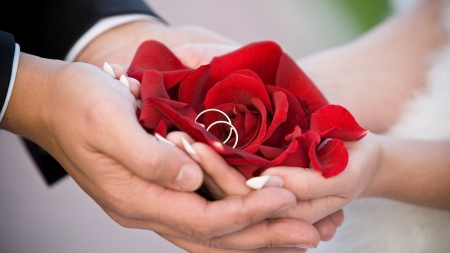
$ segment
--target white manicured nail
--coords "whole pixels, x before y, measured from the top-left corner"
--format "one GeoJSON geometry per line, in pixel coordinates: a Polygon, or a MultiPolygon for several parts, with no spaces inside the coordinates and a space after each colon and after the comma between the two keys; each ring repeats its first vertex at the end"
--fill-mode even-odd
{"type": "Polygon", "coordinates": [[[105,62],[103,66],[103,70],[114,78],[116,78],[116,76],[112,67],[106,62],[105,62]]]}
{"type": "Polygon", "coordinates": [[[161,134],[156,133],[154,134],[155,136],[158,140],[168,144],[172,146],[176,146],[175,144],[169,141],[160,135],[161,134]]]}
{"type": "Polygon", "coordinates": [[[260,189],[264,187],[281,187],[283,186],[283,182],[282,178],[275,176],[271,176],[265,175],[267,176],[255,177],[248,180],[247,179],[246,185],[251,188],[256,190],[260,189]]]}
{"type": "Polygon", "coordinates": [[[120,80],[121,84],[122,83],[129,88],[129,83],[126,76],[125,75],[121,75],[120,80]]]}
{"type": "Polygon", "coordinates": [[[200,158],[192,146],[186,139],[182,137],[182,143],[186,152],[196,161],[199,163],[201,163],[201,159],[200,158]]]}

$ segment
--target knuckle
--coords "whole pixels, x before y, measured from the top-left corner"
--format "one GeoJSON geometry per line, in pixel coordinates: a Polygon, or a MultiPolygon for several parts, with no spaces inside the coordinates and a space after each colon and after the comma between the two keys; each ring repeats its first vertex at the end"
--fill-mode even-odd
{"type": "Polygon", "coordinates": [[[295,183],[295,192],[297,196],[297,198],[305,200],[310,198],[312,196],[313,190],[311,183],[311,181],[307,178],[309,177],[305,177],[305,180],[302,180],[301,183],[295,183]]]}
{"type": "Polygon", "coordinates": [[[193,228],[191,233],[196,240],[200,243],[204,244],[205,242],[207,243],[211,237],[212,232],[209,228],[202,226],[198,227],[195,227],[193,228]]]}

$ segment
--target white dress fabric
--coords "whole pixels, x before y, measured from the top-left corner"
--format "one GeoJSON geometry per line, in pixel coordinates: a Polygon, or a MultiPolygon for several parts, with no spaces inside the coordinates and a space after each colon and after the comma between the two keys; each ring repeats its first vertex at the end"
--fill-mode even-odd
{"type": "MultiPolygon", "coordinates": [[[[443,253],[450,252],[450,211],[422,207],[385,199],[371,198],[355,200],[344,208],[345,219],[343,225],[338,229],[334,238],[328,242],[322,242],[319,247],[307,252],[320,253],[411,253],[443,253]]],[[[409,103],[405,112],[400,119],[389,131],[388,135],[426,140],[450,140],[450,43],[446,44],[435,56],[433,64],[428,73],[426,86],[409,103]]],[[[405,0],[392,2],[399,12],[411,8],[421,1],[405,0]]],[[[442,18],[450,35],[450,0],[445,0],[446,7],[441,10],[445,13],[442,18]]]]}

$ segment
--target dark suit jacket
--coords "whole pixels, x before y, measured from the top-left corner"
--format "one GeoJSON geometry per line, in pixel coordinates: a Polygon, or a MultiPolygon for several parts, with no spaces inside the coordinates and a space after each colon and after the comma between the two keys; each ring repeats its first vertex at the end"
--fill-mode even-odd
{"type": "MultiPolygon", "coordinates": [[[[9,7],[3,6],[0,10],[0,110],[5,100],[11,76],[12,65],[14,57],[15,42],[19,43],[21,51],[27,53],[50,59],[63,59],[76,41],[98,21],[103,18],[123,14],[147,14],[158,17],[142,0],[47,0],[43,1],[33,0],[16,0],[8,2],[9,7]]],[[[67,174],[63,168],[50,155],[37,145],[28,140],[24,139],[26,146],[49,185],[55,182],[67,174]]]]}

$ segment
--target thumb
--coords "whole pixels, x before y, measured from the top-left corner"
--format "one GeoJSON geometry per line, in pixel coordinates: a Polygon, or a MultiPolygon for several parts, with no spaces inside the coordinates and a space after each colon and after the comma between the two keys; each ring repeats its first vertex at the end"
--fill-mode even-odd
{"type": "Polygon", "coordinates": [[[162,141],[158,141],[154,136],[148,133],[139,125],[133,112],[131,113],[119,113],[115,112],[115,118],[103,132],[107,138],[101,142],[96,142],[103,145],[97,149],[117,162],[124,167],[143,179],[172,189],[186,191],[195,191],[200,187],[203,181],[203,173],[198,164],[183,151],[176,147],[162,141]]]}

